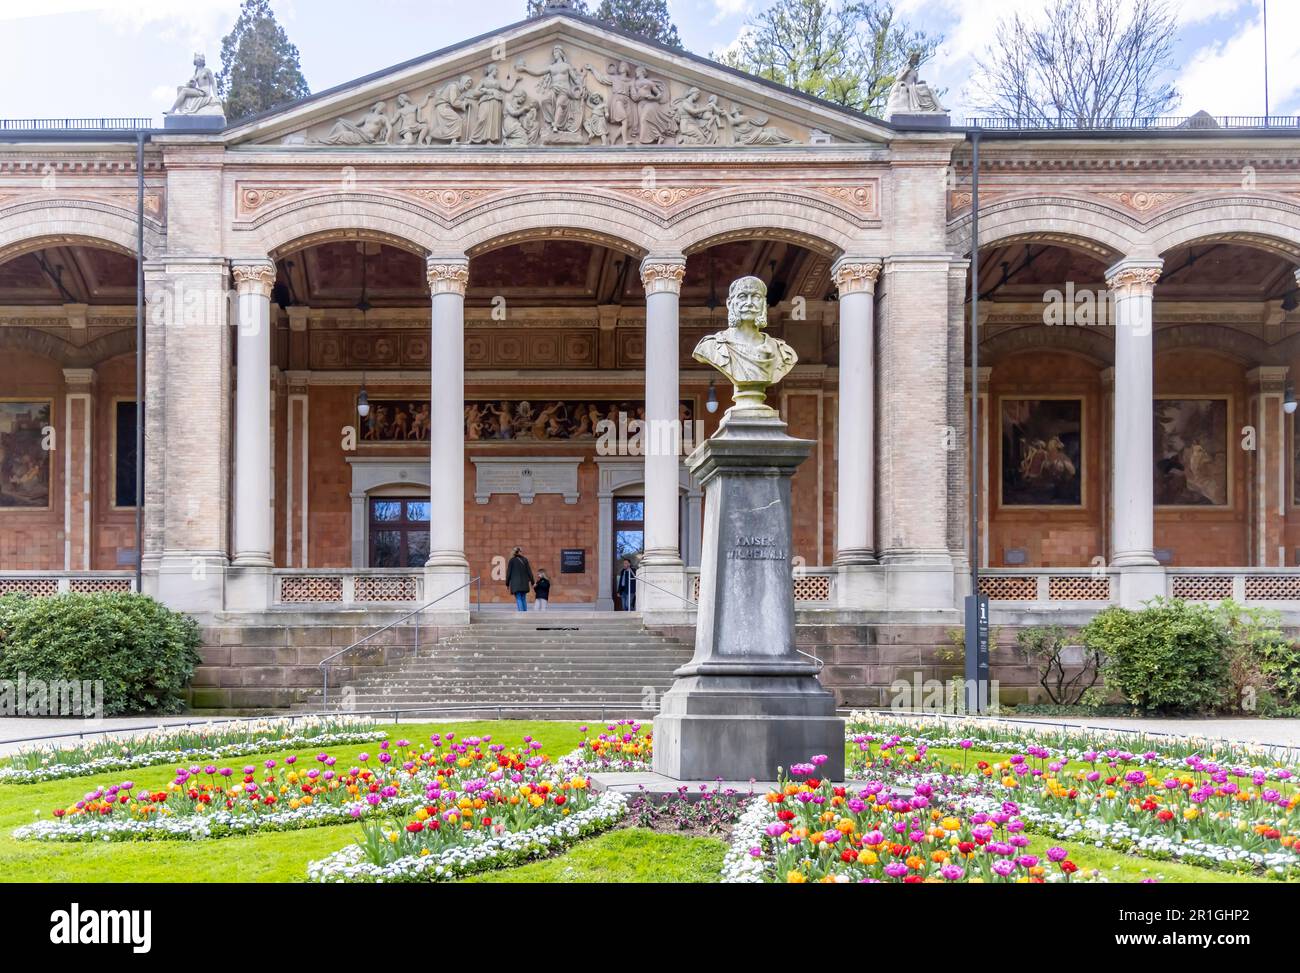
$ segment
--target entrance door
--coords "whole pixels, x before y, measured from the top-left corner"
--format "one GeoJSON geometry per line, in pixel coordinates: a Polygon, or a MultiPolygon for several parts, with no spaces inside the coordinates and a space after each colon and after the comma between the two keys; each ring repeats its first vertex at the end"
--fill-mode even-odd
{"type": "Polygon", "coordinates": [[[373,497],[368,499],[369,543],[369,567],[423,567],[428,559],[430,542],[430,502],[428,498],[373,497]]]}
{"type": "Polygon", "coordinates": [[[615,591],[617,587],[617,577],[622,568],[622,560],[629,557],[635,567],[644,549],[645,504],[644,497],[619,496],[613,500],[613,530],[614,552],[613,566],[615,591]]]}

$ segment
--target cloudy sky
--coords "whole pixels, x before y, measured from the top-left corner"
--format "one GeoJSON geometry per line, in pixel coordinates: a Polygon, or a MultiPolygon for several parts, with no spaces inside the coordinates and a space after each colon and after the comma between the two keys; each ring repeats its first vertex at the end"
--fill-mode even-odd
{"type": "MultiPolygon", "coordinates": [[[[238,0],[0,0],[0,118],[132,116],[160,116],[173,100],[176,85],[189,77],[191,53],[203,50],[216,70],[222,37],[235,22],[238,0]]],[[[279,19],[300,51],[304,73],[312,90],[320,90],[521,19],[526,0],[272,0],[279,19]]],[[[1176,114],[1263,114],[1264,106],[1262,0],[1173,0],[1182,24],[1173,78],[1183,98],[1176,114]]],[[[965,114],[967,77],[993,36],[999,18],[1017,10],[1033,12],[1044,0],[895,0],[901,14],[913,25],[944,37],[944,44],[922,75],[947,91],[946,99],[958,119],[965,114]]],[[[1273,114],[1300,115],[1300,0],[1269,0],[1270,101],[1273,114]]],[[[686,47],[704,55],[732,44],[747,19],[770,0],[668,0],[686,47]]]]}

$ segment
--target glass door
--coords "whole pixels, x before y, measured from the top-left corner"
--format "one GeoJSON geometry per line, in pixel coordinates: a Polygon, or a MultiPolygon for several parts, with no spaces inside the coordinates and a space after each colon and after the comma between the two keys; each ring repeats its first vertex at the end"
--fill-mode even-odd
{"type": "MultiPolygon", "coordinates": [[[[613,574],[613,585],[617,596],[618,577],[623,567],[623,558],[629,558],[635,569],[644,550],[645,542],[644,524],[645,518],[645,505],[643,497],[615,497],[613,504],[613,574]]],[[[628,607],[620,605],[624,610],[628,607]]]]}
{"type": "Polygon", "coordinates": [[[430,540],[430,501],[426,498],[389,498],[375,497],[368,500],[369,522],[369,567],[423,567],[428,559],[430,540]]]}

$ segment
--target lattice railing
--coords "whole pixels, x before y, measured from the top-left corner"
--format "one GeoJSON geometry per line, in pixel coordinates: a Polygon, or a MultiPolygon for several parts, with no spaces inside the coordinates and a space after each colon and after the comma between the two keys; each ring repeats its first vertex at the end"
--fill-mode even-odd
{"type": "Polygon", "coordinates": [[[1247,574],[1244,579],[1244,596],[1246,601],[1300,601],[1300,572],[1290,574],[1271,574],[1265,575],[1247,574]]]}
{"type": "MultiPolygon", "coordinates": [[[[813,568],[813,569],[802,568],[792,579],[792,584],[794,599],[798,602],[827,602],[831,600],[832,585],[834,573],[832,569],[813,568]]],[[[687,589],[690,600],[698,602],[700,595],[700,577],[697,568],[688,568],[687,589]]]]}
{"type": "Polygon", "coordinates": [[[277,569],[275,573],[274,602],[281,606],[317,606],[327,608],[347,606],[372,606],[381,604],[406,605],[418,604],[422,597],[423,572],[386,569],[277,569]]]}
{"type": "Polygon", "coordinates": [[[85,594],[108,593],[128,593],[135,589],[134,575],[129,573],[109,572],[75,573],[63,572],[15,572],[0,575],[0,596],[10,594],[23,594],[35,597],[50,597],[68,592],[85,594]]]}
{"type": "Polygon", "coordinates": [[[1186,575],[1174,575],[1169,578],[1169,593],[1171,597],[1187,600],[1204,601],[1217,601],[1233,597],[1234,584],[1232,575],[1217,575],[1190,574],[1186,575]]]}

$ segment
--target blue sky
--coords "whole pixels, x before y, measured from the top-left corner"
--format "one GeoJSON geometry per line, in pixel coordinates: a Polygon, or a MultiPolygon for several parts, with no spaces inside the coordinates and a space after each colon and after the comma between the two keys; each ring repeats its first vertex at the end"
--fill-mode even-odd
{"type": "MultiPolygon", "coordinates": [[[[159,116],[171,103],[176,85],[188,77],[192,52],[205,51],[214,70],[219,61],[220,41],[237,16],[239,0],[25,0],[0,0],[0,117],[159,116]]],[[[320,90],[521,19],[525,0],[272,0],[276,13],[300,51],[303,70],[313,90],[320,90]]],[[[1184,97],[1176,115],[1204,109],[1216,114],[1262,114],[1264,109],[1261,0],[1172,0],[1182,23],[1173,78],[1184,97]]],[[[946,102],[958,118],[965,114],[967,77],[992,37],[999,18],[1016,10],[1031,12],[1040,8],[1043,0],[895,0],[907,21],[946,38],[939,52],[922,72],[926,79],[947,90],[946,102]]],[[[704,55],[733,43],[748,17],[765,6],[768,0],[668,0],[686,47],[704,55]]],[[[1269,0],[1271,108],[1274,114],[1300,114],[1300,0],[1269,0]]]]}

